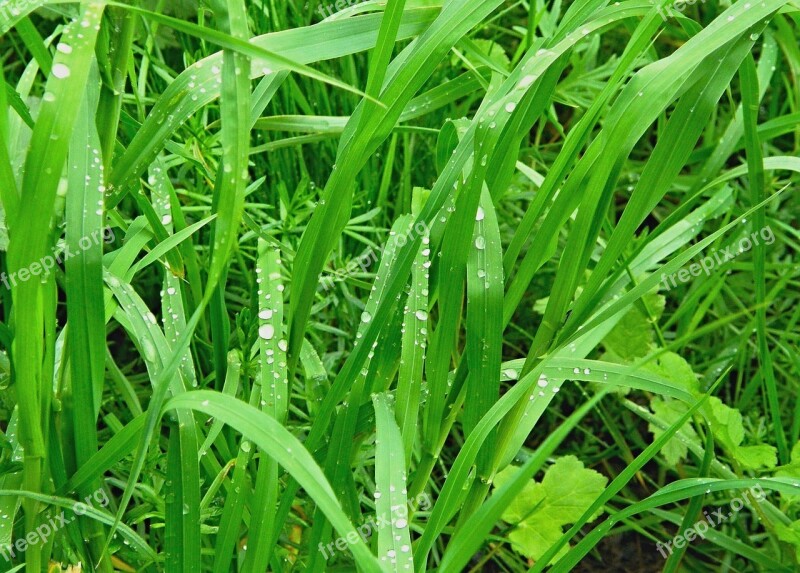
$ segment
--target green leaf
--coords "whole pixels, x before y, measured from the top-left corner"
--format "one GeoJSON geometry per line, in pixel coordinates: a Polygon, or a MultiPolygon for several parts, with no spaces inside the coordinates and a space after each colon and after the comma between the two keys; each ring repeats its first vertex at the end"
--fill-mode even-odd
{"type": "Polygon", "coordinates": [[[724,404],[717,397],[710,397],[709,405],[704,412],[709,420],[714,436],[736,460],[740,464],[746,469],[757,469],[762,467],[771,468],[776,467],[776,448],[768,445],[741,447],[745,435],[741,412],[724,404]]]}
{"type": "Polygon", "coordinates": [[[795,559],[800,563],[800,520],[796,520],[789,525],[788,526],[781,523],[776,524],[776,532],[779,540],[792,544],[795,550],[795,559]]]}
{"type": "Polygon", "coordinates": [[[653,373],[668,380],[678,383],[688,391],[694,394],[698,393],[700,389],[697,377],[686,360],[674,352],[666,352],[644,365],[643,369],[653,373]]]}
{"type": "MultiPolygon", "coordinates": [[[[650,406],[655,415],[668,425],[671,425],[677,422],[687,410],[686,406],[682,403],[675,400],[668,399],[654,398],[651,402],[650,406]]],[[[661,452],[665,457],[668,465],[675,466],[680,462],[686,458],[688,451],[686,444],[679,438],[673,436],[665,445],[661,452]]],[[[680,429],[687,438],[697,439],[697,434],[688,422],[680,429]]],[[[651,423],[648,427],[656,440],[665,431],[651,423]]]]}
{"type": "MultiPolygon", "coordinates": [[[[647,317],[639,307],[632,307],[603,340],[603,344],[612,357],[617,358],[619,362],[629,361],[646,355],[654,348],[654,336],[653,327],[648,316],[647,317]]],[[[641,298],[655,318],[659,318],[665,306],[665,296],[652,293],[641,298]]]]}
{"type": "Polygon", "coordinates": [[[765,444],[749,446],[740,447],[735,451],[735,455],[740,464],[746,469],[756,469],[765,468],[770,469],[776,467],[777,463],[776,453],[777,451],[775,447],[765,444]]]}
{"type": "MultiPolygon", "coordinates": [[[[780,467],[775,473],[775,477],[783,477],[796,479],[800,478],[800,441],[793,446],[791,453],[791,463],[780,467]]],[[[795,495],[787,494],[781,494],[790,502],[797,501],[800,497],[795,495]]]]}
{"type": "MultiPolygon", "coordinates": [[[[502,515],[502,519],[517,526],[509,537],[521,553],[533,559],[538,559],[562,537],[562,526],[576,522],[604,490],[607,483],[607,478],[595,470],[588,469],[574,456],[566,456],[558,459],[547,471],[541,483],[532,482],[526,485],[518,497],[502,515]]],[[[516,473],[516,469],[510,466],[494,478],[495,487],[500,487],[516,473]]],[[[561,555],[567,551],[566,544],[557,555],[561,555]]],[[[592,518],[599,516],[600,510],[592,518]]]]}

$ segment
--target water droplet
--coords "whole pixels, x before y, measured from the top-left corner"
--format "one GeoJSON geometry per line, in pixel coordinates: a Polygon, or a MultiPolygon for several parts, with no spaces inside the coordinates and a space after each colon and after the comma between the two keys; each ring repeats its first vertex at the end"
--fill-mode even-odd
{"type": "Polygon", "coordinates": [[[483,209],[479,206],[477,210],[476,217],[476,221],[480,221],[484,220],[485,216],[485,213],[483,209]]]}
{"type": "Polygon", "coordinates": [[[69,77],[71,72],[69,67],[62,63],[56,63],[52,69],[52,73],[55,77],[59,79],[63,79],[69,77]]]}
{"type": "Polygon", "coordinates": [[[483,236],[478,236],[475,240],[475,245],[476,249],[481,250],[485,249],[485,240],[483,236]]]}
{"type": "Polygon", "coordinates": [[[262,339],[266,340],[270,340],[274,337],[275,329],[271,324],[266,324],[259,327],[259,335],[262,339]]]}
{"type": "Polygon", "coordinates": [[[417,319],[422,321],[427,320],[428,316],[428,313],[424,310],[418,310],[414,313],[417,319]]]}
{"type": "Polygon", "coordinates": [[[369,312],[365,311],[361,314],[361,320],[363,323],[367,323],[372,319],[372,315],[369,312]]]}
{"type": "Polygon", "coordinates": [[[525,75],[521,80],[518,85],[518,88],[523,89],[527,88],[528,87],[533,84],[533,82],[536,80],[536,76],[532,75],[525,75]]]}

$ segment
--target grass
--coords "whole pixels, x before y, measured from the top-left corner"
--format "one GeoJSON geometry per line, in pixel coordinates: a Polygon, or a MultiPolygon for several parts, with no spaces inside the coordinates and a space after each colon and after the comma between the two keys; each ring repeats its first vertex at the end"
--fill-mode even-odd
{"type": "Polygon", "coordinates": [[[0,327],[0,570],[5,571],[542,571],[795,571],[800,565],[800,406],[798,398],[798,204],[793,192],[800,173],[800,7],[795,0],[678,5],[663,1],[372,0],[340,7],[322,22],[317,5],[269,0],[71,2],[11,0],[0,8],[0,253],[2,308],[0,327]]]}

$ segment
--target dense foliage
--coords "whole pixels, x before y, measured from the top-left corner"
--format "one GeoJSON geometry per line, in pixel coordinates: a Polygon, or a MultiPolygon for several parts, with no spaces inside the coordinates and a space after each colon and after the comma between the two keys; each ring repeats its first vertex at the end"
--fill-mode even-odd
{"type": "Polygon", "coordinates": [[[796,571],[800,565],[800,357],[798,353],[800,209],[795,191],[800,173],[800,4],[795,0],[681,1],[651,0],[321,0],[132,0],[126,1],[1,0],[0,5],[0,293],[0,558],[1,571],[508,571],[796,571]]]}

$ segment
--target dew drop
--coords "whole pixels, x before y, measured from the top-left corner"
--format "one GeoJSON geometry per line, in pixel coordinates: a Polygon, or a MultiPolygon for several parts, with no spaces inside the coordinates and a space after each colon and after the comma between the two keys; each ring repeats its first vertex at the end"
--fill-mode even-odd
{"type": "Polygon", "coordinates": [[[262,339],[266,340],[270,340],[274,337],[275,329],[271,324],[266,324],[259,327],[259,335],[262,339]]]}
{"type": "Polygon", "coordinates": [[[63,79],[69,77],[71,72],[69,67],[62,63],[57,63],[52,67],[52,72],[55,77],[59,79],[63,79]]]}

